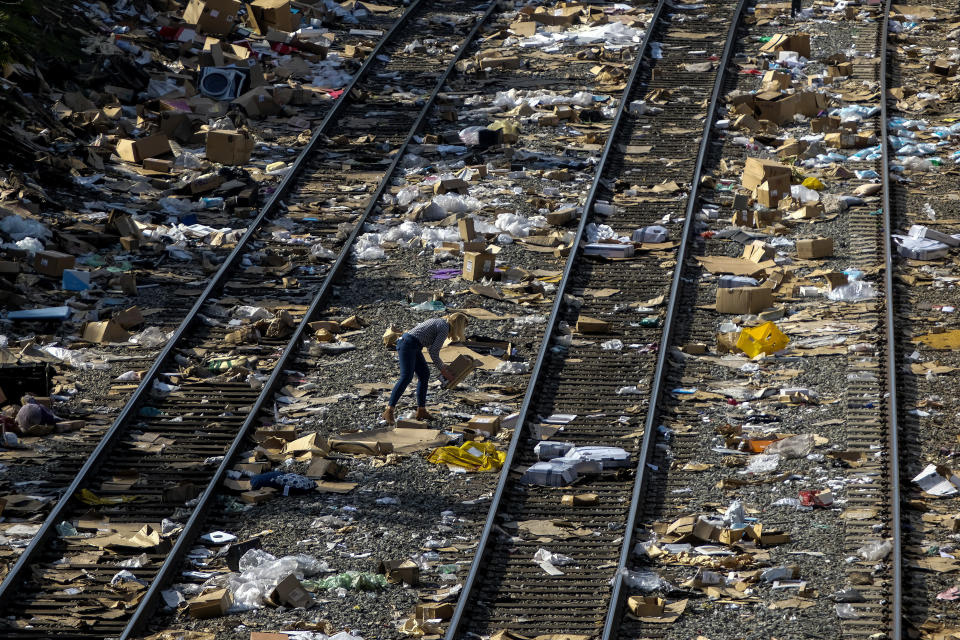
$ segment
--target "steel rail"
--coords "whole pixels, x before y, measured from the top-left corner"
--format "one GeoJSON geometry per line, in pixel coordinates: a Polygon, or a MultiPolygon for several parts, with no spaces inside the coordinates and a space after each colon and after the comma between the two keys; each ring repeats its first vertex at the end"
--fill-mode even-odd
{"type": "Polygon", "coordinates": [[[119,640],[129,640],[149,618],[158,602],[162,590],[179,567],[183,558],[201,532],[201,527],[221,483],[245,443],[245,439],[262,409],[272,398],[286,366],[300,348],[308,324],[321,308],[330,292],[337,277],[348,262],[353,245],[371,213],[379,207],[379,202],[413,137],[420,133],[438,96],[480,30],[497,8],[498,2],[491,2],[462,41],[457,52],[440,77],[403,142],[393,155],[393,159],[345,243],[343,248],[273,369],[222,461],[176,541],[119,640]]]}
{"type": "Polygon", "coordinates": [[[641,450],[637,465],[630,508],[627,519],[617,572],[614,577],[611,600],[602,635],[602,640],[610,640],[617,631],[624,603],[623,591],[627,566],[632,553],[635,526],[642,509],[643,492],[647,479],[647,465],[655,448],[661,400],[663,395],[663,384],[669,365],[670,346],[675,328],[674,321],[679,309],[679,293],[693,231],[703,169],[708,153],[714,121],[716,117],[723,85],[736,43],[736,35],[748,0],[738,0],[719,63],[702,133],[685,214],[684,226],[669,295],[669,300],[656,365],[653,376],[641,450]]]}
{"type": "Polygon", "coordinates": [[[881,105],[880,122],[881,134],[883,247],[884,251],[884,289],[886,308],[886,345],[888,401],[888,435],[890,451],[889,470],[890,478],[892,558],[891,630],[890,635],[891,640],[902,640],[902,551],[900,486],[898,404],[896,370],[895,317],[893,270],[893,225],[890,194],[888,112],[888,92],[887,73],[890,53],[888,49],[889,35],[889,22],[892,0],[886,0],[881,28],[880,65],[880,87],[881,105]]]}
{"type": "Polygon", "coordinates": [[[153,383],[178,344],[191,330],[204,304],[217,291],[239,260],[261,225],[270,217],[296,181],[327,130],[350,101],[351,92],[368,73],[378,54],[426,0],[414,0],[381,39],[324,118],[307,145],[299,155],[292,168],[220,267],[158,356],[109,429],[85,462],[61,498],[44,521],[39,530],[0,585],[0,611],[7,602],[28,579],[28,570],[33,557],[55,533],[55,526],[63,517],[71,497],[84,487],[86,482],[101,466],[121,435],[128,420],[135,415],[139,404],[149,393],[153,383]]]}
{"type": "Polygon", "coordinates": [[[595,175],[585,200],[573,243],[558,287],[538,353],[519,412],[519,417],[502,466],[502,470],[479,541],[476,553],[446,634],[446,640],[454,640],[459,634],[469,599],[485,561],[487,547],[492,535],[498,510],[519,445],[524,427],[551,343],[567,287],[586,226],[602,184],[603,174],[626,113],[628,104],[650,43],[650,37],[668,4],[665,0],[658,0],[656,8],[642,40],[613,122],[595,171],[595,175]]]}

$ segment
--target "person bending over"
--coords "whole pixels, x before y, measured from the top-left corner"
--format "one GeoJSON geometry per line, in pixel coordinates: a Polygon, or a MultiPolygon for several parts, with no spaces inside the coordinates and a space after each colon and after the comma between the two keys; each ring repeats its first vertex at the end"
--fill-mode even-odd
{"type": "Polygon", "coordinates": [[[434,365],[438,368],[443,378],[448,381],[453,380],[453,374],[440,358],[440,350],[448,336],[455,342],[463,341],[468,316],[459,312],[440,318],[434,318],[421,323],[401,336],[396,345],[399,361],[400,375],[392,391],[388,405],[381,417],[389,424],[395,424],[395,407],[415,374],[418,379],[416,390],[417,409],[416,420],[431,420],[432,416],[426,409],[426,398],[429,379],[429,367],[422,352],[426,348],[434,365]]]}

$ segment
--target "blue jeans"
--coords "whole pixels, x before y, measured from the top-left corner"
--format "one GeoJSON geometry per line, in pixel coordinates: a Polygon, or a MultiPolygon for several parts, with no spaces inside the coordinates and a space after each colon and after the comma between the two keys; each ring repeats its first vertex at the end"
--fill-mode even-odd
{"type": "Polygon", "coordinates": [[[397,351],[399,360],[400,376],[392,391],[389,402],[389,407],[395,407],[415,374],[418,379],[416,391],[417,407],[424,407],[426,403],[426,398],[429,379],[429,366],[422,353],[422,345],[415,337],[405,334],[397,341],[397,351]]]}

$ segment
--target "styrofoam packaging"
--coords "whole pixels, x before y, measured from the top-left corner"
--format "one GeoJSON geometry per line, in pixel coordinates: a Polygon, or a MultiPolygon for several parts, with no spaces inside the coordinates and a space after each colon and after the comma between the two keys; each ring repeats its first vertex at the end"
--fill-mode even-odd
{"type": "Polygon", "coordinates": [[[667,241],[669,231],[665,227],[658,225],[653,225],[634,230],[632,236],[632,241],[635,242],[661,243],[667,241]]]}
{"type": "Polygon", "coordinates": [[[534,450],[539,460],[543,461],[547,461],[565,456],[568,452],[574,448],[573,443],[567,442],[562,442],[542,441],[535,446],[534,450]]]}
{"type": "Polygon", "coordinates": [[[912,225],[909,230],[909,236],[914,238],[931,240],[945,244],[952,247],[956,247],[960,246],[960,240],[952,236],[935,230],[923,225],[912,225]]]}
{"type": "Polygon", "coordinates": [[[945,257],[949,251],[949,246],[938,241],[894,234],[893,238],[897,246],[897,251],[899,255],[906,258],[918,260],[934,260],[945,257]]]}
{"type": "Polygon", "coordinates": [[[564,458],[556,458],[552,460],[537,462],[526,470],[521,479],[523,483],[544,486],[566,486],[573,483],[579,476],[577,469],[577,461],[564,458]]]}
{"type": "Polygon", "coordinates": [[[567,458],[583,461],[596,461],[601,463],[603,469],[622,467],[630,465],[630,454],[625,450],[619,447],[597,446],[587,446],[583,447],[577,447],[567,454],[567,458]]]}
{"type": "Polygon", "coordinates": [[[593,243],[584,245],[584,255],[597,255],[612,258],[628,258],[633,256],[635,252],[635,247],[631,244],[605,243],[593,243]]]}

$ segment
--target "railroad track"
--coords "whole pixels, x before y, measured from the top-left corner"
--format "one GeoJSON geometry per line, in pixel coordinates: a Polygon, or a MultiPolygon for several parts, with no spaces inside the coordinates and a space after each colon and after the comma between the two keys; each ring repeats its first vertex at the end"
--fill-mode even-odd
{"type": "MultiPolygon", "coordinates": [[[[187,262],[173,261],[166,252],[159,256],[133,254],[130,263],[139,270],[139,294],[131,300],[145,313],[144,327],[154,327],[164,334],[171,334],[180,325],[212,275],[233,250],[234,244],[228,242],[220,246],[190,245],[185,248],[203,255],[201,259],[187,262]]],[[[68,411],[72,418],[83,419],[88,423],[85,430],[69,441],[58,440],[50,450],[52,455],[69,461],[63,468],[56,462],[45,465],[49,473],[44,476],[45,492],[69,486],[83,461],[93,453],[103,434],[113,422],[112,412],[118,412],[139,386],[137,381],[114,380],[106,397],[95,406],[88,394],[100,386],[105,370],[74,368],[72,380],[79,383],[85,403],[78,407],[75,402],[68,411]]],[[[370,33],[386,34],[403,13],[403,5],[398,3],[394,10],[370,14],[357,25],[341,24],[327,25],[336,42],[335,50],[343,51],[348,47],[367,47],[368,54],[375,44],[371,42],[370,33]]],[[[100,347],[110,360],[106,370],[115,379],[127,371],[148,371],[165,345],[142,344],[136,347],[105,345],[100,347]]],[[[258,192],[242,205],[224,207],[223,213],[230,219],[222,225],[240,227],[256,217],[259,212],[255,207],[261,198],[258,192]]],[[[298,116],[310,122],[310,126],[318,126],[336,102],[332,100],[298,107],[298,116]]],[[[277,255],[290,254],[290,249],[270,239],[269,251],[277,255]]],[[[362,58],[353,61],[356,73],[365,74],[362,58]]],[[[214,226],[221,226],[208,218],[205,211],[202,220],[214,226]]],[[[39,332],[47,331],[40,323],[30,328],[39,332]]],[[[289,125],[281,125],[271,131],[276,133],[289,125]]],[[[296,292],[291,289],[286,293],[291,296],[296,292]]],[[[222,214],[210,212],[215,218],[222,214]]]]}
{"type": "Polygon", "coordinates": [[[659,305],[669,298],[675,262],[686,250],[682,242],[691,224],[686,191],[699,182],[700,158],[692,158],[690,151],[700,145],[704,117],[712,113],[711,94],[716,98],[715,68],[725,66],[742,4],[717,2],[693,6],[687,15],[682,4],[672,7],[677,17],[669,21],[664,5],[659,4],[644,41],[643,54],[634,65],[612,139],[608,142],[590,195],[578,240],[589,223],[609,225],[621,235],[662,220],[670,229],[669,242],[644,251],[640,260],[622,261],[576,256],[568,265],[559,287],[568,298],[558,297],[548,324],[549,329],[519,414],[526,420],[513,436],[502,476],[471,571],[447,633],[448,638],[484,636],[504,628],[529,636],[560,631],[589,636],[614,633],[618,609],[610,604],[612,580],[619,592],[618,571],[635,478],[631,466],[580,479],[575,487],[547,487],[522,483],[519,472],[538,461],[533,448],[550,433],[549,440],[580,446],[603,445],[624,448],[635,462],[641,454],[642,401],[657,386],[658,344],[670,331],[670,315],[665,318],[659,305]],[[510,535],[524,522],[561,519],[586,535],[543,543],[530,536],[510,535]],[[671,95],[675,104],[655,115],[631,115],[625,108],[638,99],[671,95]],[[552,576],[533,560],[540,547],[571,560],[552,576]],[[609,323],[590,335],[565,336],[561,325],[575,327],[582,316],[609,323]],[[564,507],[564,494],[594,495],[586,506],[564,507]],[[612,297],[594,297],[590,291],[617,289],[612,297]],[[602,342],[621,340],[622,348],[604,349],[602,342]]]}
{"type": "MultiPolygon", "coordinates": [[[[955,286],[950,286],[957,269],[941,261],[915,261],[896,255],[889,271],[894,283],[891,310],[896,346],[899,440],[901,462],[902,584],[903,636],[924,638],[942,634],[946,637],[960,629],[960,619],[949,599],[954,582],[950,567],[952,519],[958,504],[956,496],[933,497],[912,481],[929,463],[954,466],[958,429],[950,369],[960,362],[955,350],[938,350],[918,341],[922,336],[954,330],[952,306],[958,302],[955,286]],[[927,375],[923,370],[926,365],[944,367],[927,375]]],[[[891,14],[890,22],[898,27],[898,33],[889,33],[886,80],[889,91],[907,91],[900,99],[891,94],[886,103],[888,163],[892,177],[884,205],[889,216],[889,232],[907,236],[911,225],[922,225],[947,234],[955,233],[960,217],[951,196],[957,185],[947,168],[954,143],[947,136],[932,154],[921,156],[921,160],[940,159],[944,166],[910,168],[905,160],[911,155],[898,153],[907,136],[919,136],[922,142],[941,142],[928,136],[953,124],[950,113],[956,110],[956,98],[949,94],[921,111],[907,102],[913,93],[936,84],[936,77],[926,72],[928,63],[946,54],[943,47],[959,9],[955,2],[930,2],[923,7],[930,14],[908,18],[899,10],[891,14]],[[916,131],[905,131],[897,121],[923,119],[916,131]],[[921,62],[911,59],[911,50],[921,47],[925,53],[921,62]]]]}
{"type": "Polygon", "coordinates": [[[494,7],[479,15],[469,3],[444,5],[437,20],[437,6],[426,0],[412,3],[368,58],[344,95],[329,113],[291,171],[197,301],[96,450],[82,466],[65,494],[73,499],[60,501],[0,587],[0,607],[13,615],[6,637],[130,637],[155,608],[163,585],[198,533],[197,528],[215,490],[264,401],[269,400],[287,360],[306,333],[306,324],[329,293],[332,278],[347,260],[352,244],[387,185],[387,180],[413,136],[418,133],[446,78],[494,7]],[[142,555],[131,547],[110,555],[84,553],[84,542],[56,525],[80,521],[93,502],[97,508],[95,523],[151,522],[153,536],[162,530],[161,521],[173,513],[187,520],[180,535],[169,536],[170,551],[124,565],[147,590],[114,603],[111,614],[91,618],[118,594],[108,588],[120,563],[142,555]],[[335,250],[333,263],[308,259],[303,248],[285,241],[283,218],[296,220],[307,234],[323,234],[325,248],[335,250]],[[227,304],[271,310],[258,329],[236,322],[225,312],[227,304]],[[85,576],[91,587],[65,588],[63,575],[85,576]],[[241,358],[217,359],[230,343],[244,345],[241,358]],[[407,47],[417,37],[435,37],[437,47],[407,47]],[[227,373],[214,381],[208,379],[211,365],[227,373]],[[400,82],[414,93],[395,97],[400,82]],[[93,492],[86,504],[79,499],[81,489],[93,492]],[[135,487],[134,501],[121,501],[135,487]],[[117,485],[120,474],[134,483],[117,485]],[[375,121],[363,117],[379,111],[375,121]]]}
{"type": "MultiPolygon", "coordinates": [[[[690,598],[685,613],[672,625],[627,618],[620,627],[619,637],[691,637],[699,632],[709,636],[730,632],[749,610],[757,628],[774,635],[801,632],[826,637],[899,637],[899,507],[895,396],[888,393],[893,373],[886,310],[881,298],[855,303],[806,302],[782,288],[776,296],[789,309],[790,317],[771,316],[801,347],[782,361],[760,361],[755,369],[724,368],[721,359],[683,354],[688,345],[716,345],[718,326],[731,315],[711,310],[718,281],[701,265],[690,260],[684,270],[678,308],[688,309],[668,346],[675,356],[663,385],[674,392],[658,399],[654,421],[675,431],[655,448],[635,537],[645,547],[673,541],[665,529],[683,517],[707,517],[716,523],[735,499],[748,508],[748,521],[786,532],[777,542],[748,541],[723,560],[691,562],[682,555],[649,553],[638,548],[627,566],[633,572],[651,572],[677,586],[668,589],[672,599],[690,598]],[[834,451],[817,454],[800,464],[778,459],[766,472],[735,473],[751,459],[722,449],[765,437],[776,439],[776,433],[813,434],[834,451]],[[846,511],[839,520],[826,511],[794,513],[776,505],[799,499],[798,490],[824,491],[829,487],[841,497],[846,511]],[[851,335],[819,344],[845,345],[830,355],[829,348],[818,355],[802,350],[813,346],[803,319],[827,318],[834,331],[851,335]],[[813,390],[825,402],[770,401],[743,395],[765,385],[813,390]],[[725,411],[690,397],[691,389],[707,390],[732,404],[725,411]],[[775,582],[749,573],[754,568],[781,572],[778,593],[775,582]],[[893,548],[874,557],[860,550],[887,540],[893,548]],[[794,474],[799,482],[777,488],[774,467],[781,480],[794,474]],[[713,583],[708,570],[735,572],[713,583]],[[823,559],[844,558],[843,569],[831,568],[823,559]],[[830,455],[852,459],[852,465],[831,460],[830,455]]],[[[823,234],[833,236],[836,248],[824,267],[880,274],[877,289],[884,292],[884,267],[889,264],[879,198],[869,198],[812,227],[792,223],[760,238],[800,238],[823,234]]],[[[858,14],[854,42],[859,53],[881,51],[885,23],[881,11],[858,14]]],[[[719,137],[707,167],[719,174],[720,161],[738,167],[748,157],[771,157],[746,148],[732,134],[719,137]]],[[[720,231],[735,213],[731,196],[718,178],[719,189],[702,191],[703,202],[719,205],[719,214],[702,217],[704,231],[720,231]]],[[[732,256],[741,245],[710,236],[693,252],[697,257],[732,256]]],[[[853,78],[878,85],[882,68],[869,56],[853,60],[853,78]]],[[[832,193],[848,193],[868,180],[818,173],[832,193]]],[[[759,78],[729,75],[724,91],[759,89],[759,78]]],[[[744,38],[739,52],[748,63],[762,54],[744,38]]],[[[753,30],[754,39],[784,31],[775,24],[753,30]]],[[[829,40],[814,43],[813,58],[830,55],[829,40]]],[[[860,128],[880,131],[882,118],[867,118],[860,128]]],[[[870,164],[885,187],[883,162],[870,164]]],[[[795,276],[803,284],[804,271],[802,262],[795,276]]],[[[832,106],[850,105],[848,100],[837,100],[832,106]]],[[[870,107],[869,96],[859,100],[870,107]]]]}

